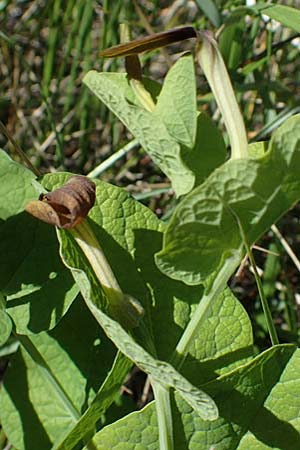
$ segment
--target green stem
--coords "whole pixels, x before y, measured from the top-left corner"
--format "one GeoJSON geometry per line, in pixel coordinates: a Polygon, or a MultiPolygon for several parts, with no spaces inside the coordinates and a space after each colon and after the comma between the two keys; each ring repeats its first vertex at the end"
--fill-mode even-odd
{"type": "Polygon", "coordinates": [[[110,310],[112,315],[126,327],[130,328],[137,326],[144,312],[142,307],[138,301],[129,295],[123,293],[115,276],[91,228],[86,220],[85,220],[70,230],[73,237],[87,258],[108,300],[110,310]]]}
{"type": "Polygon", "coordinates": [[[205,292],[182,336],[177,345],[170,362],[176,369],[180,369],[201,327],[207,318],[214,303],[225,288],[228,280],[242,259],[242,247],[234,253],[235,254],[228,258],[214,280],[209,290],[205,292]]]}
{"type": "Polygon", "coordinates": [[[241,225],[240,223],[240,227],[242,234],[244,243],[251,265],[253,269],[256,282],[260,298],[264,313],[269,333],[272,345],[276,345],[279,344],[279,341],[274,323],[272,317],[270,309],[265,295],[262,284],[261,279],[258,273],[254,257],[251,249],[246,239],[246,237],[241,225]]]}
{"type": "Polygon", "coordinates": [[[121,289],[117,280],[101,248],[93,232],[88,224],[86,220],[85,220],[78,225],[70,230],[76,242],[81,248],[83,252],[88,259],[94,271],[104,290],[105,288],[114,290],[118,292],[122,293],[121,289]]]}
{"type": "Polygon", "coordinates": [[[125,156],[129,152],[135,149],[139,146],[139,142],[135,139],[131,141],[114,153],[95,168],[90,172],[86,175],[91,178],[96,178],[108,169],[112,167],[118,160],[125,156]]]}
{"type": "Polygon", "coordinates": [[[136,96],[140,103],[147,111],[152,112],[153,112],[155,108],[155,104],[150,94],[146,89],[143,84],[141,80],[133,79],[133,77],[130,81],[130,84],[136,96]]]}
{"type": "Polygon", "coordinates": [[[170,389],[165,387],[160,383],[155,380],[151,377],[150,379],[154,394],[158,425],[159,435],[159,450],[174,450],[173,433],[172,412],[170,398],[170,389]]]}

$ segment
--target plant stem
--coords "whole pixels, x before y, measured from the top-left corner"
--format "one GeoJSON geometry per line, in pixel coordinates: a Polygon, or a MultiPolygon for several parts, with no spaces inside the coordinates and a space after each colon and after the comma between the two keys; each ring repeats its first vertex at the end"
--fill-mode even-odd
{"type": "Polygon", "coordinates": [[[35,168],[27,156],[20,147],[9,132],[1,120],[0,123],[0,130],[2,133],[10,142],[15,151],[19,156],[25,163],[27,166],[37,177],[41,175],[41,174],[37,168],[35,168]]]}
{"type": "Polygon", "coordinates": [[[96,167],[90,172],[87,175],[88,177],[95,178],[102,174],[104,172],[111,167],[121,158],[125,156],[128,152],[133,150],[137,148],[140,144],[139,143],[136,139],[134,139],[128,143],[110,156],[96,167]]]}
{"type": "Polygon", "coordinates": [[[80,247],[88,259],[90,264],[94,271],[103,288],[107,288],[112,289],[121,293],[121,289],[117,280],[101,248],[93,232],[88,224],[86,220],[85,220],[70,230],[76,242],[80,247]]]}
{"type": "Polygon", "coordinates": [[[130,81],[130,84],[137,98],[141,104],[147,111],[152,112],[155,110],[155,104],[151,96],[151,95],[146,89],[143,84],[141,80],[133,79],[133,77],[130,81]]]}
{"type": "Polygon", "coordinates": [[[180,369],[200,329],[207,317],[214,303],[225,288],[228,280],[242,259],[242,248],[240,248],[229,258],[226,261],[218,273],[209,290],[205,292],[192,317],[178,343],[170,362],[176,369],[180,369]]]}
{"type": "Polygon", "coordinates": [[[159,450],[174,450],[173,433],[172,412],[170,398],[170,390],[157,381],[150,377],[150,379],[154,394],[158,425],[159,435],[159,450]]]}
{"type": "Polygon", "coordinates": [[[278,239],[288,255],[291,259],[298,271],[300,272],[300,262],[296,255],[290,246],[287,241],[282,235],[276,225],[272,225],[271,228],[271,229],[274,234],[278,239]]]}
{"type": "Polygon", "coordinates": [[[267,324],[268,329],[272,345],[276,345],[279,344],[279,341],[274,323],[273,322],[271,312],[264,292],[262,284],[261,279],[258,273],[254,257],[251,249],[247,241],[241,225],[240,223],[240,228],[243,236],[243,240],[251,265],[253,269],[256,282],[260,298],[264,313],[267,324]]]}

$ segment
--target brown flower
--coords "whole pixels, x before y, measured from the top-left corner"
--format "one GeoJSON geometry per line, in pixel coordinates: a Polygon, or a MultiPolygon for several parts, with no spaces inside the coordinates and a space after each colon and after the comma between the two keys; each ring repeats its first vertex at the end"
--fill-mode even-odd
{"type": "Polygon", "coordinates": [[[89,210],[93,207],[95,200],[95,183],[83,176],[72,176],[65,185],[47,194],[41,194],[39,200],[32,201],[27,204],[25,210],[35,217],[49,224],[62,228],[72,228],[84,220],[88,214],[89,210]]]}

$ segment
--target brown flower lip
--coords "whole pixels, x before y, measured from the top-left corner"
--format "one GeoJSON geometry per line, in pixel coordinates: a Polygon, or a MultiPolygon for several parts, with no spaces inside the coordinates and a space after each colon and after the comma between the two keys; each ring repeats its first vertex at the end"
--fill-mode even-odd
{"type": "Polygon", "coordinates": [[[163,32],[150,35],[143,38],[137,39],[127,43],[108,48],[100,52],[100,56],[107,57],[117,57],[133,55],[146,51],[151,50],[169,45],[173,43],[192,38],[197,38],[198,34],[194,27],[190,26],[181,27],[173,29],[163,32]]]}
{"type": "Polygon", "coordinates": [[[66,184],[59,188],[47,194],[41,194],[39,200],[34,200],[28,203],[25,208],[26,211],[35,217],[47,223],[64,229],[73,228],[85,219],[89,211],[93,207],[95,200],[95,184],[90,180],[83,176],[75,176],[70,178],[66,184]]]}

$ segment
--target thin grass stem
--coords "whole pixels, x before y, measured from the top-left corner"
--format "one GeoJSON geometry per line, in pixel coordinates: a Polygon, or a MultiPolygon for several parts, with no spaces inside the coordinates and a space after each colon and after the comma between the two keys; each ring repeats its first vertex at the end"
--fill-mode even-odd
{"type": "Polygon", "coordinates": [[[130,151],[135,149],[139,146],[139,142],[135,139],[134,139],[109,157],[104,161],[87,174],[88,177],[95,178],[99,177],[101,174],[110,168],[120,159],[125,156],[130,151]]]}

